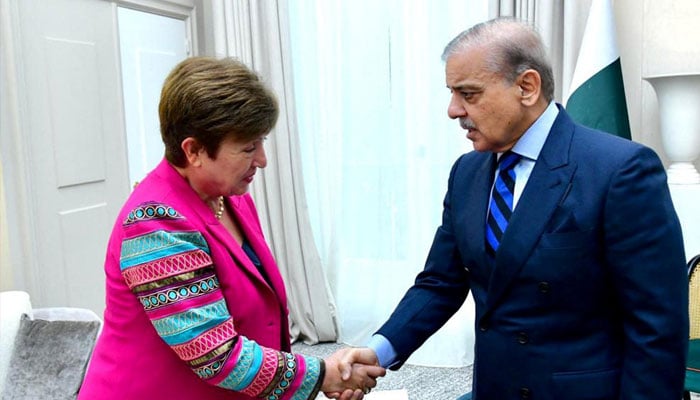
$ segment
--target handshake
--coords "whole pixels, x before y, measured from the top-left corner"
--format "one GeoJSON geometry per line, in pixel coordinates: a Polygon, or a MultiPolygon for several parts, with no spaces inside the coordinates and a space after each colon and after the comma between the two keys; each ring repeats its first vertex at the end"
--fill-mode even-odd
{"type": "Polygon", "coordinates": [[[321,389],[328,398],[344,400],[361,400],[376,384],[376,378],[386,375],[386,370],[379,365],[376,354],[369,348],[345,348],[337,351],[325,359],[326,370],[321,389]]]}

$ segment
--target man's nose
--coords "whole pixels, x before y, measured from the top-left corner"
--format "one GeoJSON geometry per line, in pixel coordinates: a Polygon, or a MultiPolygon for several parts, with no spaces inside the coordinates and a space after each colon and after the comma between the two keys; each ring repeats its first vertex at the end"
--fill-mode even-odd
{"type": "Polygon", "coordinates": [[[455,95],[452,95],[449,105],[447,110],[449,118],[454,119],[460,118],[462,117],[466,117],[466,111],[465,109],[458,100],[455,95]]]}

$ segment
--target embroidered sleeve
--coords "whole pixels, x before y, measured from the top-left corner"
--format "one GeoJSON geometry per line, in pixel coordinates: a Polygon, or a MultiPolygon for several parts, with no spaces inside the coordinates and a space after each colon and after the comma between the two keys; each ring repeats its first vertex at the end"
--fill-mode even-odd
{"type": "Polygon", "coordinates": [[[220,387],[271,400],[284,399],[302,400],[315,398],[324,374],[322,359],[283,352],[260,346],[256,342],[238,334],[219,285],[208,246],[203,236],[192,228],[176,210],[163,204],[145,203],[133,210],[123,224],[130,232],[122,244],[120,263],[121,272],[128,286],[138,299],[159,335],[190,368],[203,380],[220,387]]]}

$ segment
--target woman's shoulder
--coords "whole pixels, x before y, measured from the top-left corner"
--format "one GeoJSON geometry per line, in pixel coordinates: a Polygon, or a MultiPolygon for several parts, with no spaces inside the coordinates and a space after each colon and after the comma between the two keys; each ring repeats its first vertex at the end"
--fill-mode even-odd
{"type": "Polygon", "coordinates": [[[127,226],[141,222],[158,221],[162,222],[184,220],[185,218],[181,212],[174,206],[164,201],[152,200],[148,200],[132,205],[125,206],[122,222],[122,225],[127,226]]]}
{"type": "Polygon", "coordinates": [[[123,238],[138,236],[154,231],[184,232],[197,230],[198,225],[195,217],[196,213],[192,210],[192,206],[168,189],[161,186],[154,187],[144,180],[132,193],[123,206],[115,222],[115,230],[121,231],[123,238]]]}

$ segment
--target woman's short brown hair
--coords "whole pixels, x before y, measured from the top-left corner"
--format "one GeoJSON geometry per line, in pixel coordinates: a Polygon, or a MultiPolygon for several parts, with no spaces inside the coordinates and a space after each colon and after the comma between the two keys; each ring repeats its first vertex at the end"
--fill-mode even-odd
{"type": "Polygon", "coordinates": [[[256,73],[240,62],[230,58],[218,59],[207,57],[193,57],[184,60],[174,67],[166,79],[162,88],[159,109],[161,135],[165,146],[165,156],[171,164],[181,167],[185,166],[185,156],[181,146],[182,141],[188,137],[193,137],[204,147],[210,157],[214,158],[222,141],[230,137],[242,142],[253,140],[270,132],[276,122],[278,115],[278,105],[275,95],[265,86],[256,73]]]}

